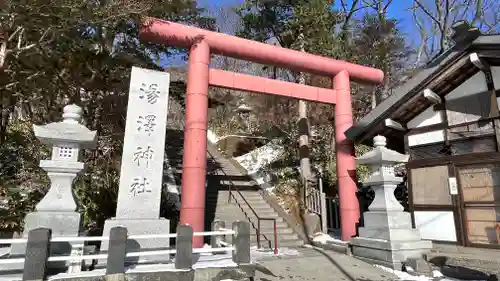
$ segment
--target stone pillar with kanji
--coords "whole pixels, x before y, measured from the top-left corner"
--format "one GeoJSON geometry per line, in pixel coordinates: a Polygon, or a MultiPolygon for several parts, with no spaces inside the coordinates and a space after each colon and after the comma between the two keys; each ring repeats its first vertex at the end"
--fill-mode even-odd
{"type": "Polygon", "coordinates": [[[395,199],[394,191],[403,179],[395,175],[394,165],[408,162],[408,156],[386,148],[386,138],[382,136],[375,136],[374,141],[374,149],[358,158],[356,163],[367,165],[370,170],[370,175],[363,184],[372,187],[375,193],[375,197],[368,209],[363,215],[364,221],[364,226],[359,228],[359,237],[351,238],[352,254],[356,257],[371,263],[387,266],[394,269],[401,270],[404,263],[411,259],[421,259],[424,253],[432,248],[432,242],[422,240],[418,229],[413,228],[410,213],[404,211],[404,207],[395,199]]]}
{"type": "MultiPolygon", "coordinates": [[[[23,237],[27,237],[29,231],[41,227],[52,229],[52,237],[65,236],[79,236],[82,222],[81,215],[78,211],[78,204],[74,196],[73,185],[75,179],[85,168],[85,164],[79,160],[82,150],[94,148],[97,142],[97,133],[88,129],[80,123],[82,116],[83,109],[73,103],[64,107],[62,121],[40,126],[36,125],[33,126],[35,136],[44,144],[52,148],[51,159],[40,161],[40,167],[46,171],[51,183],[47,193],[35,207],[35,211],[27,214],[24,221],[23,237]]],[[[51,255],[62,255],[69,254],[72,246],[68,243],[51,243],[51,255]]],[[[23,255],[25,250],[24,244],[12,244],[10,255],[23,255]]]]}
{"type": "MultiPolygon", "coordinates": [[[[119,186],[117,199],[116,216],[105,221],[103,235],[108,236],[113,227],[125,227],[130,235],[149,235],[168,234],[170,230],[170,221],[160,217],[161,199],[162,194],[164,169],[165,142],[167,126],[170,74],[166,72],[133,67],[131,73],[124,140],[122,154],[119,186]]],[[[131,239],[127,240],[127,251],[151,251],[169,248],[169,238],[131,239]]],[[[127,258],[126,264],[147,263],[162,263],[170,261],[170,255],[159,254],[127,258]]],[[[105,252],[109,245],[109,241],[103,241],[100,250],[105,252]]],[[[99,264],[105,264],[106,260],[99,260],[99,264]]]]}

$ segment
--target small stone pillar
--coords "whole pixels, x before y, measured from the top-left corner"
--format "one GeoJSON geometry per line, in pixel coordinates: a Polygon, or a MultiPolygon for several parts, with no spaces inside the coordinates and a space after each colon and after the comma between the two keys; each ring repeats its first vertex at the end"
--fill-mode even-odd
{"type": "Polygon", "coordinates": [[[375,197],[367,212],[363,213],[364,227],[359,227],[359,237],[355,237],[350,241],[352,248],[352,254],[356,257],[371,263],[379,264],[394,269],[401,270],[403,263],[410,259],[420,259],[424,253],[432,248],[432,241],[422,241],[418,230],[413,228],[410,213],[404,211],[403,207],[394,196],[394,192],[397,186],[404,179],[395,176],[394,165],[400,163],[407,163],[409,156],[386,148],[386,138],[382,136],[375,136],[374,141],[375,148],[357,159],[357,164],[365,164],[369,166],[371,175],[363,184],[374,188],[375,197]]]}
{"type": "MultiPolygon", "coordinates": [[[[82,115],[82,110],[79,106],[73,104],[63,107],[63,121],[52,123],[42,126],[33,125],[35,136],[42,142],[52,147],[51,160],[40,160],[40,167],[46,171],[51,183],[50,189],[40,202],[35,206],[35,211],[26,215],[23,237],[27,237],[30,230],[38,228],[48,228],[52,230],[52,237],[65,236],[78,236],[81,224],[81,214],[77,212],[78,205],[75,199],[72,186],[77,174],[84,170],[85,164],[79,161],[80,150],[84,148],[94,148],[97,142],[96,131],[91,131],[79,123],[82,115]]],[[[66,255],[70,253],[72,246],[68,243],[51,243],[51,255],[66,255]]],[[[11,250],[11,255],[24,255],[25,245],[21,244],[13,244],[11,250]]]]}

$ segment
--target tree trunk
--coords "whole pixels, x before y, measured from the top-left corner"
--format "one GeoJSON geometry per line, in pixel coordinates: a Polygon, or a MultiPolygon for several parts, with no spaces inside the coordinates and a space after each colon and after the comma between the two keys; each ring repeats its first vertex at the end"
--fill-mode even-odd
{"type": "MultiPolygon", "coordinates": [[[[299,147],[300,167],[303,185],[304,189],[302,193],[303,199],[305,200],[307,186],[307,182],[311,177],[311,169],[309,155],[309,126],[307,116],[307,104],[304,100],[299,100],[298,108],[299,114],[299,147]]],[[[305,84],[305,73],[299,73],[298,82],[300,84],[305,84]]],[[[301,51],[304,52],[304,45],[303,34],[299,34],[299,38],[301,46],[301,51]]]]}

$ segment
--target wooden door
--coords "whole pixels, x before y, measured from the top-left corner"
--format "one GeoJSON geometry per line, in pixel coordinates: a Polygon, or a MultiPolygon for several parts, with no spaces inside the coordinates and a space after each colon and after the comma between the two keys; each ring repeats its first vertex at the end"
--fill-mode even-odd
{"type": "Polygon", "coordinates": [[[461,209],[463,220],[463,226],[467,245],[499,247],[500,209],[500,164],[477,164],[457,167],[457,173],[461,196],[461,209]]]}

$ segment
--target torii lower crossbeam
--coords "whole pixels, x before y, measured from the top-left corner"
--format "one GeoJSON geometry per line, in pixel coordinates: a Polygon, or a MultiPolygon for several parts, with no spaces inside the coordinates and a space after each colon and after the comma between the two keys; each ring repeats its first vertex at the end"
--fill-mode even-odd
{"type": "MultiPolygon", "coordinates": [[[[383,72],[377,69],[282,48],[223,34],[156,19],[146,19],[139,33],[142,39],[173,46],[189,48],[188,81],[186,96],[186,113],[182,181],[181,224],[190,224],[195,232],[204,231],[205,201],[206,157],[208,112],[208,86],[210,85],[259,93],[286,96],[299,99],[335,104],[335,134],[338,182],[342,235],[342,240],[349,240],[356,232],[356,224],[359,219],[359,205],[356,195],[357,189],[355,172],[356,168],[353,145],[343,134],[353,123],[350,87],[350,78],[357,81],[372,83],[382,83],[384,76],[383,72]],[[210,54],[218,54],[260,63],[274,65],[295,70],[333,77],[333,89],[325,89],[213,69],[209,70],[210,54]]],[[[203,247],[203,237],[194,237],[193,247],[203,247]]]]}

